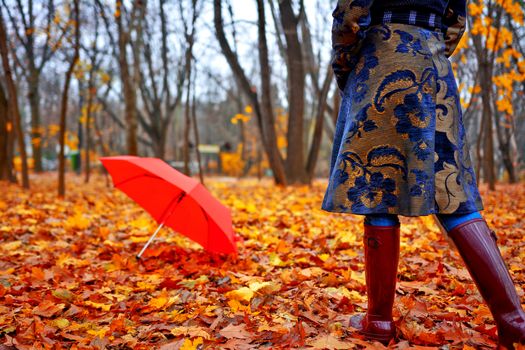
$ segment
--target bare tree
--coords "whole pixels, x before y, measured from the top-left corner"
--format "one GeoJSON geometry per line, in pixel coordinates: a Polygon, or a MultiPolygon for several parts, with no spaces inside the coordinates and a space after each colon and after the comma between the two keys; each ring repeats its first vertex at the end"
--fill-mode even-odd
{"type": "Polygon", "coordinates": [[[58,181],[58,193],[59,197],[65,197],[65,147],[66,121],[70,84],[72,75],[79,58],[80,42],[80,17],[79,0],[73,0],[74,43],[73,46],[73,55],[69,62],[69,67],[66,73],[63,88],[60,115],[60,122],[59,141],[60,145],[59,158],[58,181]]]}
{"type": "Polygon", "coordinates": [[[27,95],[31,112],[31,133],[34,168],[36,172],[42,171],[42,133],[40,105],[41,100],[40,91],[40,82],[42,72],[45,66],[53,57],[65,34],[64,30],[58,32],[53,39],[52,26],[55,17],[55,7],[54,0],[47,0],[45,22],[40,26],[44,29],[45,41],[38,47],[35,33],[36,35],[38,25],[34,11],[34,0],[27,0],[27,6],[25,6],[21,0],[16,0],[16,5],[17,11],[16,15],[12,13],[5,0],[2,0],[15,35],[21,45],[23,54],[23,59],[16,58],[16,62],[22,67],[21,71],[27,83],[28,93],[27,95]],[[57,42],[52,45],[52,41],[57,42]]]}
{"type": "MultiPolygon", "coordinates": [[[[115,15],[118,31],[119,64],[124,96],[125,110],[125,116],[127,132],[127,151],[129,155],[138,155],[137,136],[137,108],[136,95],[134,81],[131,77],[127,53],[127,47],[129,40],[130,30],[126,30],[123,23],[123,20],[125,8],[121,0],[116,0],[116,10],[115,15]]],[[[144,5],[141,0],[134,1],[134,8],[138,8],[143,9],[144,5]]]]}
{"type": "Polygon", "coordinates": [[[191,112],[194,135],[195,145],[195,150],[197,159],[200,182],[204,184],[203,170],[202,167],[201,156],[198,145],[200,144],[199,130],[197,122],[196,111],[196,93],[195,88],[196,84],[195,83],[197,72],[196,68],[193,76],[194,78],[192,82],[192,114],[191,112]]]}
{"type": "Polygon", "coordinates": [[[200,12],[197,8],[198,1],[195,1],[196,10],[187,16],[181,14],[187,14],[187,9],[183,9],[182,2],[178,2],[184,28],[184,49],[178,61],[169,55],[171,46],[168,42],[169,31],[165,8],[165,1],[159,0],[158,8],[159,12],[161,38],[160,43],[160,67],[155,66],[152,43],[154,39],[153,26],[155,17],[146,17],[144,35],[144,49],[139,51],[134,50],[135,63],[144,61],[143,69],[137,69],[139,76],[138,80],[142,104],[142,108],[138,114],[138,122],[149,138],[154,154],[158,157],[163,158],[165,154],[167,132],[173,120],[175,111],[182,101],[184,83],[188,76],[188,67],[191,63],[196,20],[200,12]],[[175,82],[170,84],[170,77],[175,77],[175,82]],[[190,24],[186,22],[186,17],[189,17],[190,24]]]}
{"type": "Polygon", "coordinates": [[[214,0],[214,21],[216,34],[223,53],[239,84],[253,106],[256,117],[262,144],[269,161],[273,174],[275,182],[278,184],[287,185],[287,180],[284,165],[284,161],[277,147],[277,137],[275,129],[275,120],[274,113],[271,101],[270,78],[270,69],[268,57],[268,50],[266,36],[266,23],[264,5],[263,0],[257,0],[258,16],[258,30],[259,58],[262,89],[260,102],[257,92],[252,88],[253,84],[249,80],[238,59],[227,40],[224,30],[222,15],[221,0],[214,0]]]}
{"type": "Polygon", "coordinates": [[[90,180],[91,168],[90,153],[92,149],[92,140],[91,131],[92,125],[95,125],[93,109],[97,92],[96,85],[96,75],[101,63],[99,56],[99,50],[97,45],[99,34],[99,18],[96,7],[94,7],[95,19],[95,23],[94,36],[91,47],[85,49],[89,55],[89,75],[87,85],[87,93],[85,129],[85,158],[84,162],[85,184],[90,180]]]}
{"type": "Polygon", "coordinates": [[[19,151],[22,163],[22,184],[24,188],[29,189],[30,185],[29,181],[26,149],[23,130],[22,129],[20,114],[18,106],[17,90],[13,79],[9,57],[9,52],[7,42],[7,38],[4,19],[1,10],[0,13],[0,54],[2,58],[4,73],[6,78],[6,82],[9,94],[9,105],[10,111],[13,117],[12,119],[18,143],[18,151],[19,151]]]}

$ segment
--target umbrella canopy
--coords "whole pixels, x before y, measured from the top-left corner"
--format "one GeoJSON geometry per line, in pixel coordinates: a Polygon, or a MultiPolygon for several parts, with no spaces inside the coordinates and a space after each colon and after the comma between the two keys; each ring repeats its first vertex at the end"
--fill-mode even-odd
{"type": "Polygon", "coordinates": [[[207,251],[218,253],[237,253],[232,226],[231,212],[208,192],[200,182],[181,173],[163,161],[157,158],[147,158],[131,156],[117,156],[115,157],[104,157],[100,160],[111,175],[114,186],[122,191],[146,210],[159,224],[167,226],[197,242],[207,251]]]}

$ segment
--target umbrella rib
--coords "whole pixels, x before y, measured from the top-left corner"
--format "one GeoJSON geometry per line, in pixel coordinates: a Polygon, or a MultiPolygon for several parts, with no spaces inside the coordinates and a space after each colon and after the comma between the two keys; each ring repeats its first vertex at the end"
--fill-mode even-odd
{"type": "Polygon", "coordinates": [[[137,175],[122,181],[117,184],[115,184],[115,188],[116,186],[117,188],[125,183],[129,182],[142,177],[149,177],[158,179],[162,180],[162,178],[158,176],[150,174],[144,173],[143,174],[137,175]]]}
{"type": "Polygon", "coordinates": [[[173,211],[169,213],[170,214],[166,216],[166,212],[167,213],[169,209],[173,208],[180,203],[185,196],[186,194],[183,190],[178,196],[173,198],[169,205],[166,208],[164,212],[160,218],[162,219],[159,226],[158,227],[154,233],[149,239],[145,245],[137,256],[138,259],[140,259],[142,255],[147,248],[151,243],[159,231],[164,225],[166,220],[172,215],[173,211]]]}
{"type": "Polygon", "coordinates": [[[186,195],[185,191],[181,191],[181,193],[177,196],[173,198],[160,217],[162,223],[166,221],[173,213],[173,211],[172,211],[167,215],[166,215],[170,209],[174,209],[182,200],[186,195]]]}

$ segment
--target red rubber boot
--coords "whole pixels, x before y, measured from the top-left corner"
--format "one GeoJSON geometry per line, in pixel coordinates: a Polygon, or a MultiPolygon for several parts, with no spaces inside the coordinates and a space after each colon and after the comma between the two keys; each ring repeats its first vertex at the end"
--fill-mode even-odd
{"type": "Polygon", "coordinates": [[[399,256],[400,238],[399,234],[400,230],[400,226],[377,226],[365,225],[364,234],[365,270],[368,304],[368,309],[366,315],[352,316],[350,320],[350,325],[355,328],[369,340],[375,340],[387,345],[395,336],[396,331],[392,316],[392,309],[394,304],[399,256]]]}
{"type": "Polygon", "coordinates": [[[499,342],[498,349],[514,349],[514,343],[525,344],[525,313],[522,308],[513,282],[496,243],[496,235],[489,228],[483,219],[474,219],[461,224],[451,230],[448,234],[455,244],[482,296],[489,308],[494,318],[498,331],[499,342]]]}

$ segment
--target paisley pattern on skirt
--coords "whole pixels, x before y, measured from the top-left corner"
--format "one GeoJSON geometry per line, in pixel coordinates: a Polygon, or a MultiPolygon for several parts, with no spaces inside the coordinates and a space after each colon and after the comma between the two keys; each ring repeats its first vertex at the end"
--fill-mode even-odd
{"type": "Polygon", "coordinates": [[[446,55],[445,39],[442,32],[405,24],[393,23],[370,26],[363,40],[354,69],[350,71],[343,92],[333,145],[329,183],[321,208],[327,211],[360,214],[386,213],[413,216],[427,215],[435,213],[448,214],[470,213],[483,209],[472,166],[463,123],[458,91],[451,65],[446,55]]]}

